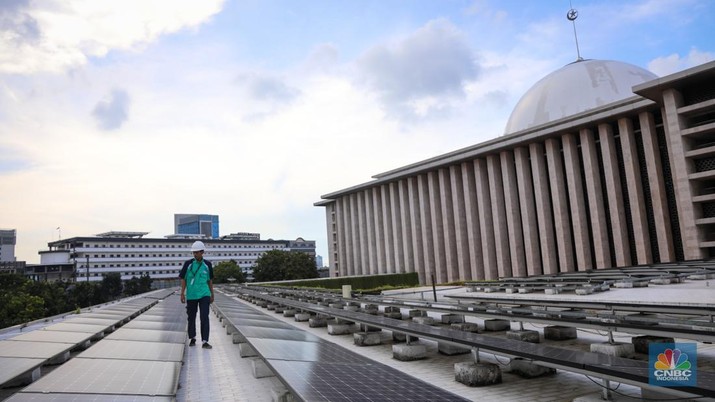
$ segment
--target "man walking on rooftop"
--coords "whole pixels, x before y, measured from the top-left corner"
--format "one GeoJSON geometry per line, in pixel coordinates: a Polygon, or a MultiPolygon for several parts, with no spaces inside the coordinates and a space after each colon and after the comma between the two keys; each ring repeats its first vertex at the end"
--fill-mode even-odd
{"type": "Polygon", "coordinates": [[[209,306],[214,300],[214,292],[212,282],[214,276],[211,262],[203,258],[205,247],[202,241],[197,241],[192,244],[191,250],[194,258],[189,260],[184,263],[179,275],[181,279],[181,303],[187,303],[188,328],[189,346],[194,346],[196,343],[196,321],[197,307],[200,312],[200,326],[202,342],[202,347],[209,350],[213,347],[208,343],[209,337],[209,306]]]}

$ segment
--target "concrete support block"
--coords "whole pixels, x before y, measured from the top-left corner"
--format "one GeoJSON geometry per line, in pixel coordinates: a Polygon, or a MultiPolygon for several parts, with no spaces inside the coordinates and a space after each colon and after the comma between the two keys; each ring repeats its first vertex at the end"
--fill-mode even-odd
{"type": "Polygon", "coordinates": [[[239,351],[240,355],[242,358],[249,357],[254,357],[258,356],[257,352],[255,350],[250,344],[246,343],[240,343],[239,346],[239,351]]]}
{"type": "Polygon", "coordinates": [[[342,324],[334,322],[330,322],[332,323],[327,323],[327,330],[328,334],[333,335],[342,335],[351,334],[357,331],[354,324],[342,324]]]}
{"type": "Polygon", "coordinates": [[[427,316],[427,312],[423,310],[422,310],[412,309],[414,310],[409,310],[408,315],[409,313],[409,318],[411,318],[427,316]]]}
{"type": "Polygon", "coordinates": [[[540,336],[538,331],[534,330],[514,330],[505,332],[508,339],[512,339],[532,343],[540,343],[540,336]]]}
{"type": "Polygon", "coordinates": [[[425,345],[412,343],[410,344],[397,344],[392,346],[393,356],[394,359],[402,361],[409,361],[418,360],[426,358],[426,352],[427,350],[425,345]]]}
{"type": "Polygon", "coordinates": [[[390,318],[401,320],[402,318],[402,314],[399,312],[386,312],[384,315],[385,317],[390,318]]]}
{"type": "Polygon", "coordinates": [[[316,317],[318,316],[309,318],[309,327],[313,328],[322,327],[326,327],[327,325],[327,319],[323,317],[316,317]]]}
{"type": "Polygon", "coordinates": [[[339,309],[343,309],[344,305],[343,303],[330,303],[329,306],[331,308],[339,309]]]}
{"type": "Polygon", "coordinates": [[[548,288],[544,289],[544,293],[548,295],[553,295],[558,294],[562,291],[561,290],[560,288],[553,287],[555,288],[548,288]]]}
{"type": "Polygon", "coordinates": [[[502,331],[510,329],[510,323],[508,320],[498,319],[489,319],[484,321],[485,331],[502,331]]]}
{"type": "Polygon", "coordinates": [[[395,306],[386,306],[384,312],[387,313],[392,313],[401,312],[400,308],[395,306]]]}
{"type": "Polygon", "coordinates": [[[260,378],[271,377],[275,375],[272,371],[261,358],[255,358],[251,360],[252,367],[252,371],[254,378],[260,378]]]}
{"type": "Polygon", "coordinates": [[[296,400],[288,389],[283,386],[279,386],[271,389],[271,402],[293,402],[296,400]]]}
{"type": "Polygon", "coordinates": [[[294,317],[296,314],[296,310],[294,309],[287,309],[283,311],[283,316],[286,317],[294,317]]]}
{"type": "Polygon", "coordinates": [[[441,322],[444,324],[461,323],[465,322],[464,316],[459,314],[443,314],[441,317],[441,322]]]}
{"type": "Polygon", "coordinates": [[[378,332],[357,332],[353,334],[354,344],[358,346],[366,346],[379,345],[381,342],[381,334],[378,332]]]}
{"type": "Polygon", "coordinates": [[[268,304],[267,304],[266,308],[270,311],[272,311],[276,309],[277,305],[272,303],[268,304]]]}
{"type": "Polygon", "coordinates": [[[479,329],[478,324],[474,323],[462,322],[464,323],[454,323],[449,326],[451,327],[449,328],[467,332],[478,333],[479,329]]]}
{"type": "Polygon", "coordinates": [[[502,383],[502,375],[501,370],[497,364],[490,363],[461,362],[454,365],[455,375],[455,380],[463,384],[473,387],[486,386],[502,383]]]}
{"type": "MultiPolygon", "coordinates": [[[[400,332],[392,332],[392,336],[393,342],[398,343],[406,342],[407,334],[400,332]]],[[[419,340],[419,338],[415,336],[410,336],[410,340],[411,342],[415,342],[419,340]]]]}
{"type": "Polygon", "coordinates": [[[449,343],[443,342],[438,342],[438,352],[442,354],[450,356],[455,355],[470,353],[472,349],[458,346],[449,343]]]}
{"type": "Polygon", "coordinates": [[[562,340],[577,339],[577,333],[576,328],[571,327],[559,326],[548,326],[544,328],[544,338],[551,340],[562,340]]]}
{"type": "Polygon", "coordinates": [[[246,343],[247,341],[245,337],[239,332],[234,332],[232,335],[232,342],[233,344],[246,343]]]}
{"type": "Polygon", "coordinates": [[[518,289],[518,293],[523,294],[531,293],[534,291],[533,288],[525,287],[521,287],[518,289]]]}
{"type": "Polygon", "coordinates": [[[351,305],[347,305],[343,307],[344,310],[349,311],[357,312],[360,309],[359,306],[351,305]]]}
{"type": "Polygon", "coordinates": [[[267,308],[268,304],[268,302],[266,301],[261,301],[263,300],[259,301],[258,302],[258,306],[263,308],[267,308]]]}
{"type": "Polygon", "coordinates": [[[224,322],[227,324],[225,325],[226,331],[226,335],[231,335],[235,332],[237,331],[235,326],[229,322],[228,321],[224,322]]]}
{"type": "Polygon", "coordinates": [[[588,295],[594,293],[594,289],[591,287],[580,287],[576,289],[575,292],[578,295],[588,295]]]}
{"type": "Polygon", "coordinates": [[[41,376],[41,366],[31,370],[17,377],[12,380],[7,382],[2,385],[2,388],[6,388],[24,386],[32,383],[38,380],[41,376]]]}
{"type": "Polygon", "coordinates": [[[285,307],[283,306],[276,306],[275,311],[275,313],[279,314],[283,314],[285,307]]]}
{"type": "Polygon", "coordinates": [[[596,343],[590,345],[590,351],[594,353],[598,353],[611,356],[628,358],[632,358],[635,353],[635,349],[633,343],[596,343]]]}
{"type": "Polygon", "coordinates": [[[58,354],[60,355],[55,356],[48,360],[47,364],[50,365],[56,365],[65,363],[70,357],[70,353],[71,352],[67,351],[65,352],[58,354]]]}
{"type": "Polygon", "coordinates": [[[413,322],[420,324],[429,325],[431,326],[436,324],[435,320],[431,317],[425,317],[427,316],[423,317],[417,317],[413,318],[413,322]]]}
{"type": "Polygon", "coordinates": [[[516,374],[524,378],[534,378],[543,376],[556,374],[556,369],[548,367],[541,366],[525,360],[521,358],[513,358],[510,362],[507,368],[509,372],[516,374]]]}
{"type": "Polygon", "coordinates": [[[295,321],[298,322],[305,322],[310,320],[311,316],[309,313],[296,313],[294,317],[295,321]]]}
{"type": "Polygon", "coordinates": [[[675,343],[674,338],[670,337],[662,337],[646,335],[647,336],[643,336],[633,337],[631,341],[634,346],[635,352],[639,353],[648,354],[650,344],[659,343],[675,343]]]}

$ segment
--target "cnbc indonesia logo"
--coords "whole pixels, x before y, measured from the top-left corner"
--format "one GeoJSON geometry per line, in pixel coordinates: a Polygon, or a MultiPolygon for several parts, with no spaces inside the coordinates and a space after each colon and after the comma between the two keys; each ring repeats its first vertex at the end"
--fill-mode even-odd
{"type": "Polygon", "coordinates": [[[692,386],[696,385],[696,344],[651,344],[649,352],[651,370],[649,383],[653,385],[668,386],[692,386]]]}

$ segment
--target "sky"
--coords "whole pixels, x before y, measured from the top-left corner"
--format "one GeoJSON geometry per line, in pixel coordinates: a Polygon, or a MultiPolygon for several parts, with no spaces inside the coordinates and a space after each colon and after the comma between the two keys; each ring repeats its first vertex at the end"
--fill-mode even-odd
{"type": "Polygon", "coordinates": [[[220,217],[220,234],[259,232],[263,239],[308,239],[317,241],[317,253],[329,262],[324,208],[313,205],[322,195],[370,181],[374,175],[498,137],[519,97],[542,77],[577,59],[573,24],[565,18],[571,6],[579,11],[576,26],[580,55],[588,59],[618,60],[639,66],[663,76],[715,59],[715,2],[708,0],[547,0],[81,0],[0,0],[0,229],[17,229],[16,258],[31,263],[40,263],[39,251],[47,250],[47,242],[116,230],[149,232],[147,237],[160,238],[173,233],[174,213],[212,214],[220,217]]]}

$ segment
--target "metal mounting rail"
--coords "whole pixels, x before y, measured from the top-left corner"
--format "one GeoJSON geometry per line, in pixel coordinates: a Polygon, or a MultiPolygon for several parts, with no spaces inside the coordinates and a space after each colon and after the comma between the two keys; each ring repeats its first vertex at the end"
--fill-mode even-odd
{"type": "Polygon", "coordinates": [[[236,292],[274,303],[358,323],[403,333],[421,338],[490,352],[511,358],[523,358],[541,365],[601,378],[605,380],[621,382],[681,397],[691,397],[696,396],[715,397],[715,373],[698,371],[698,384],[694,387],[663,387],[649,385],[649,370],[647,362],[610,356],[589,352],[568,350],[551,346],[543,345],[508,339],[504,339],[451,329],[441,328],[390,318],[318,305],[239,287],[234,287],[236,292]]]}

